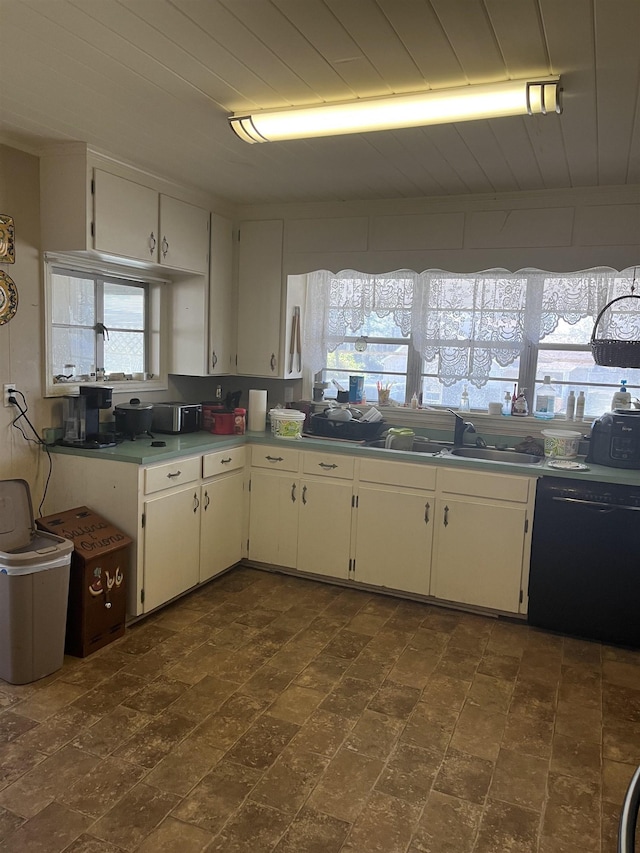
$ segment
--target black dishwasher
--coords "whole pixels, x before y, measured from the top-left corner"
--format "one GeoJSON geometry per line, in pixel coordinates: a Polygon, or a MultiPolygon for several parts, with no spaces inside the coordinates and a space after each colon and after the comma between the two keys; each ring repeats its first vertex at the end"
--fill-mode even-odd
{"type": "Polygon", "coordinates": [[[529,624],[575,636],[640,648],[640,487],[547,477],[538,481],[532,536],[528,613],[529,624]]]}

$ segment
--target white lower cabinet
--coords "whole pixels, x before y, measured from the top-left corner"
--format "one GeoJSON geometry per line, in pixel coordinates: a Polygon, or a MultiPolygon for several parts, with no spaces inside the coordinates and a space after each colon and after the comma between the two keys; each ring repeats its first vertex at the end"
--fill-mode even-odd
{"type": "Polygon", "coordinates": [[[197,584],[199,579],[200,535],[200,486],[191,485],[176,491],[147,499],[144,504],[144,611],[148,612],[197,584]]]}
{"type": "Polygon", "coordinates": [[[391,589],[426,595],[430,595],[431,556],[433,532],[433,518],[435,510],[435,496],[431,493],[423,494],[393,487],[368,484],[361,485],[358,491],[357,526],[353,578],[361,582],[391,589]]]}
{"type": "Polygon", "coordinates": [[[521,611],[522,594],[530,534],[528,529],[533,507],[529,484],[536,482],[525,477],[505,476],[475,472],[442,470],[439,476],[439,495],[436,506],[431,593],[438,599],[514,613],[521,611]]]}
{"type": "Polygon", "coordinates": [[[355,515],[355,553],[353,579],[368,584],[423,595],[430,595],[431,560],[435,503],[436,468],[411,464],[363,459],[360,466],[360,484],[357,491],[357,509],[355,515]]]}
{"type": "Polygon", "coordinates": [[[319,478],[303,478],[300,482],[300,503],[299,510],[297,568],[301,571],[343,579],[347,579],[349,572],[353,486],[351,481],[337,480],[323,480],[319,478]]]}
{"type": "Polygon", "coordinates": [[[249,559],[290,568],[296,568],[298,532],[298,501],[299,487],[297,474],[274,472],[252,469],[250,490],[249,559]]]}
{"type": "Polygon", "coordinates": [[[251,493],[249,535],[249,559],[312,573],[346,579],[349,573],[354,459],[346,456],[335,457],[323,454],[305,453],[302,460],[297,452],[258,449],[254,448],[251,478],[251,493]],[[283,467],[293,470],[283,471],[283,467]]]}
{"type": "Polygon", "coordinates": [[[239,471],[210,481],[201,487],[200,564],[199,581],[203,582],[212,578],[236,563],[242,558],[244,471],[239,471]]]}

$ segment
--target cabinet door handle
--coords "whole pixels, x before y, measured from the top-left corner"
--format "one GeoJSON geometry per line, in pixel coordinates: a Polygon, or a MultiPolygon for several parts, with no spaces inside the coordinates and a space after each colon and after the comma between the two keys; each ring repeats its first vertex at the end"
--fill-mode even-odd
{"type": "Polygon", "coordinates": [[[210,499],[208,495],[208,491],[205,491],[205,496],[204,511],[206,511],[210,503],[210,499]]]}
{"type": "Polygon", "coordinates": [[[305,506],[307,502],[306,498],[307,486],[305,485],[302,490],[302,502],[305,506]]]}
{"type": "Polygon", "coordinates": [[[167,477],[171,479],[172,478],[179,477],[181,474],[181,470],[179,470],[176,472],[167,474],[167,477]]]}
{"type": "Polygon", "coordinates": [[[425,507],[424,520],[425,524],[429,524],[429,515],[430,505],[427,501],[427,503],[425,503],[425,507]]]}
{"type": "Polygon", "coordinates": [[[232,460],[232,458],[230,457],[219,460],[222,465],[230,463],[232,460]]]}
{"type": "Polygon", "coordinates": [[[449,507],[445,505],[444,510],[444,515],[443,522],[445,527],[448,526],[448,519],[449,507]]]}
{"type": "Polygon", "coordinates": [[[150,255],[154,255],[153,254],[156,248],[157,242],[154,232],[151,232],[149,240],[149,247],[150,255]]]}
{"type": "Polygon", "coordinates": [[[324,468],[322,469],[329,470],[335,469],[339,466],[336,464],[330,464],[322,462],[318,463],[319,467],[324,468]]]}
{"type": "Polygon", "coordinates": [[[165,259],[169,249],[169,244],[166,238],[166,236],[163,236],[161,243],[161,247],[162,257],[165,259]]]}
{"type": "Polygon", "coordinates": [[[295,503],[296,499],[296,486],[295,481],[292,485],[291,492],[291,501],[295,503]]]}
{"type": "Polygon", "coordinates": [[[212,365],[212,368],[215,368],[217,364],[218,358],[214,350],[212,353],[212,357],[211,361],[212,365]]]}
{"type": "Polygon", "coordinates": [[[193,512],[196,513],[200,505],[200,503],[196,493],[194,493],[194,503],[193,512]]]}
{"type": "Polygon", "coordinates": [[[272,353],[270,360],[270,365],[272,372],[274,372],[276,368],[276,358],[274,353],[272,353]]]}
{"type": "Polygon", "coordinates": [[[270,462],[279,462],[283,461],[283,457],[278,457],[266,456],[265,459],[270,462]]]}

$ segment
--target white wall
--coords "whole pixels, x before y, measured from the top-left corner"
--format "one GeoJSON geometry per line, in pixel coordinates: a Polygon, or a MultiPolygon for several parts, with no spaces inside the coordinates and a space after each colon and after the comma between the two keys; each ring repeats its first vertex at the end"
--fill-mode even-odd
{"type": "MultiPolygon", "coordinates": [[[[12,216],[15,223],[16,263],[0,265],[1,269],[12,278],[17,287],[19,299],[17,313],[11,321],[0,326],[0,385],[13,381],[27,398],[30,419],[38,429],[62,418],[58,413],[61,402],[42,399],[42,378],[43,314],[39,211],[39,161],[37,157],[0,145],[0,213],[12,216]]],[[[38,506],[48,467],[47,455],[33,444],[27,442],[17,430],[10,427],[15,409],[0,407],[0,479],[23,478],[29,481],[35,510],[38,506]]]]}
{"type": "Polygon", "coordinates": [[[640,186],[631,186],[479,196],[464,196],[434,199],[408,199],[387,201],[246,206],[240,210],[240,220],[282,218],[285,222],[284,274],[301,274],[316,269],[353,269],[366,272],[384,272],[405,268],[420,271],[434,267],[462,273],[497,267],[513,270],[528,267],[559,271],[576,270],[599,265],[622,269],[640,262],[640,186]]]}

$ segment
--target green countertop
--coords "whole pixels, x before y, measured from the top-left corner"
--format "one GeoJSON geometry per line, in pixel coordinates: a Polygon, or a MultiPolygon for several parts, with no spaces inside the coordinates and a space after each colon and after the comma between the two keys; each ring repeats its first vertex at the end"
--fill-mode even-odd
{"type": "MultiPolygon", "coordinates": [[[[457,457],[372,448],[353,442],[347,442],[318,438],[304,438],[297,440],[273,438],[270,432],[258,433],[252,432],[242,436],[230,435],[214,435],[204,431],[193,433],[156,436],[154,440],[166,441],[166,447],[151,447],[152,439],[148,437],[140,437],[134,441],[127,440],[114,447],[97,449],[83,449],[55,445],[48,447],[53,453],[68,454],[145,465],[157,463],[188,455],[210,452],[246,443],[273,446],[294,446],[301,450],[326,452],[440,466],[457,466],[500,473],[511,473],[538,477],[545,476],[640,486],[640,470],[621,469],[591,464],[586,471],[571,471],[549,468],[547,460],[538,465],[522,465],[457,457]]],[[[575,461],[584,462],[581,457],[575,461]]]]}

